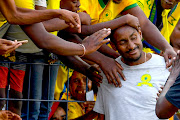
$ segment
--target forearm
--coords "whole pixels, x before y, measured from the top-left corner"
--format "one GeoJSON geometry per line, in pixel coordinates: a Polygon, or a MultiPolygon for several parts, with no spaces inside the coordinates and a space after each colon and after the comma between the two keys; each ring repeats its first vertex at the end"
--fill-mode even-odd
{"type": "Polygon", "coordinates": [[[33,41],[39,48],[45,49],[58,55],[82,55],[84,51],[82,46],[81,46],[78,44],[66,41],[58,37],[51,34],[46,31],[41,23],[35,23],[37,24],[22,26],[23,29],[26,33],[33,41]],[[39,32],[40,31],[42,32],[39,32]]]}
{"type": "Polygon", "coordinates": [[[17,6],[17,10],[16,14],[14,14],[16,19],[15,19],[16,21],[15,22],[20,25],[32,24],[48,20],[55,18],[59,18],[61,15],[61,10],[59,9],[55,10],[51,9],[41,10],[34,10],[23,8],[18,8],[17,6]]]}
{"type": "Polygon", "coordinates": [[[92,25],[82,25],[82,27],[81,34],[85,35],[89,35],[92,34],[97,31],[103,28],[111,28],[111,30],[113,30],[117,28],[126,24],[127,23],[127,19],[126,16],[121,16],[123,17],[120,17],[110,21],[96,24],[92,25]]]}
{"type": "Polygon", "coordinates": [[[147,21],[147,22],[141,25],[142,33],[143,33],[143,37],[147,42],[153,46],[154,46],[159,49],[163,51],[167,50],[166,49],[171,47],[170,45],[162,35],[156,27],[157,26],[155,26],[149,21],[147,21]]]}
{"type": "Polygon", "coordinates": [[[167,92],[173,84],[174,84],[175,80],[170,78],[170,80],[169,78],[159,97],[156,104],[156,113],[158,117],[162,119],[167,118],[169,118],[175,114],[175,112],[179,109],[177,108],[168,101],[165,96],[167,92]]]}
{"type": "MultiPolygon", "coordinates": [[[[83,56],[85,57],[82,57],[88,60],[92,61],[96,63],[100,63],[101,59],[99,59],[105,55],[106,55],[113,58],[116,58],[120,55],[112,49],[108,47],[108,46],[104,44],[104,45],[101,46],[98,50],[99,52],[97,52],[97,51],[91,54],[83,56]],[[99,53],[100,51],[102,53],[99,53]],[[101,54],[105,54],[104,55],[103,55],[101,54]]],[[[69,33],[65,31],[60,31],[59,33],[60,37],[65,39],[71,42],[78,43],[82,43],[82,40],[78,35],[69,33]]]]}
{"type": "Polygon", "coordinates": [[[103,45],[97,50],[107,56],[115,59],[120,56],[120,54],[111,48],[104,44],[105,45],[103,45]]]}
{"type": "Polygon", "coordinates": [[[36,11],[38,10],[36,10],[28,9],[16,7],[14,0],[1,0],[0,9],[2,13],[8,21],[8,22],[12,24],[16,24],[23,25],[36,23],[47,20],[54,18],[57,18],[61,16],[61,10],[45,10],[47,11],[41,10],[36,11]]]}
{"type": "Polygon", "coordinates": [[[55,18],[50,20],[44,21],[42,22],[46,30],[49,32],[57,31],[65,29],[69,27],[70,26],[66,24],[65,21],[58,18],[55,18]]]}
{"type": "Polygon", "coordinates": [[[176,79],[177,78],[168,78],[168,79],[160,95],[160,97],[164,97],[169,89],[174,83],[176,79]]]}
{"type": "MultiPolygon", "coordinates": [[[[62,30],[70,26],[66,24],[65,21],[58,18],[55,18],[45,21],[42,22],[45,28],[48,32],[52,32],[62,30]]],[[[35,5],[35,9],[38,10],[47,10],[46,7],[35,5]]]]}
{"type": "Polygon", "coordinates": [[[87,74],[86,70],[87,72],[87,69],[91,66],[89,65],[81,59],[79,57],[75,56],[58,56],[59,59],[67,66],[85,75],[87,74]]]}

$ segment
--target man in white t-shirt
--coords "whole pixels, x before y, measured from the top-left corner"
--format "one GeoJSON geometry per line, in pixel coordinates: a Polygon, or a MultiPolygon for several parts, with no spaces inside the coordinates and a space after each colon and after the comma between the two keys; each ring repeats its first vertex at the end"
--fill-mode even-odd
{"type": "Polygon", "coordinates": [[[143,46],[141,41],[142,35],[141,31],[137,31],[137,30],[129,26],[124,26],[119,28],[114,32],[112,41],[115,45],[117,49],[121,56],[116,59],[118,63],[120,63],[124,69],[123,72],[126,77],[126,81],[122,81],[122,87],[118,88],[111,84],[109,84],[104,74],[103,77],[103,82],[98,90],[98,94],[94,109],[93,110],[99,114],[100,114],[101,118],[108,120],[159,120],[156,115],[155,112],[156,99],[158,91],[162,85],[164,85],[170,72],[166,68],[164,58],[158,55],[143,52],[142,50],[143,46]]]}

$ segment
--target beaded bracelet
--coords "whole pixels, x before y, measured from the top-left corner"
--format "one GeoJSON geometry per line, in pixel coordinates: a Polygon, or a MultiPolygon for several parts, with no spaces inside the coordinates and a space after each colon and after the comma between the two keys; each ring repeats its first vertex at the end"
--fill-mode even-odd
{"type": "Polygon", "coordinates": [[[83,57],[85,55],[86,51],[86,49],[84,45],[82,44],[78,44],[83,47],[83,54],[80,56],[78,57],[83,57]]]}

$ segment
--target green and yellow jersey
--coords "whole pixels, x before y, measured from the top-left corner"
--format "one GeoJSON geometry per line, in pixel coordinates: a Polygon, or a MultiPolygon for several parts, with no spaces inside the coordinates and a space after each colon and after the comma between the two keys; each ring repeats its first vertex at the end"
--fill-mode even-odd
{"type": "MultiPolygon", "coordinates": [[[[170,38],[171,34],[173,31],[180,18],[180,14],[178,13],[180,10],[180,3],[178,3],[172,10],[168,9],[167,9],[162,12],[162,27],[160,29],[161,33],[165,38],[168,42],[169,44],[170,42],[170,38]]],[[[149,20],[150,20],[154,25],[157,20],[157,10],[156,6],[157,4],[157,0],[137,0],[137,3],[143,11],[149,20]]],[[[151,46],[150,46],[154,51],[158,53],[160,51],[155,48],[151,46]]],[[[145,50],[146,52],[150,52],[150,50],[146,49],[145,50]]]]}
{"type": "Polygon", "coordinates": [[[110,1],[106,4],[102,1],[104,0],[80,0],[81,5],[80,8],[80,12],[85,12],[90,15],[91,19],[92,19],[91,24],[95,24],[108,21],[112,20],[119,16],[121,12],[125,11],[134,7],[138,6],[135,0],[121,0],[123,1],[119,4],[116,4],[111,1],[113,0],[108,0],[110,1]]]}

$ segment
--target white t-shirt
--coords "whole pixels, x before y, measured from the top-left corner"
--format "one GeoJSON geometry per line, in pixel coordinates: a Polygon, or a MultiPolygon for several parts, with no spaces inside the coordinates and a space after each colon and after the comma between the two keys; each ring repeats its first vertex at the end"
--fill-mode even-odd
{"type": "Polygon", "coordinates": [[[146,62],[142,64],[133,66],[129,66],[125,64],[121,61],[121,57],[119,57],[115,60],[121,64],[124,69],[123,72],[126,78],[126,81],[121,80],[122,86],[121,88],[118,88],[113,85],[109,84],[105,76],[104,74],[103,76],[103,82],[98,90],[98,92],[97,99],[95,104],[94,111],[95,111],[101,114],[105,114],[105,119],[108,120],[159,120],[156,115],[155,112],[156,99],[158,91],[162,85],[164,85],[169,75],[169,71],[165,68],[165,63],[164,58],[158,55],[152,54],[152,58],[146,62]]]}
{"type": "Polygon", "coordinates": [[[47,6],[46,0],[34,0],[35,4],[35,5],[44,7],[48,7],[47,6]]]}

